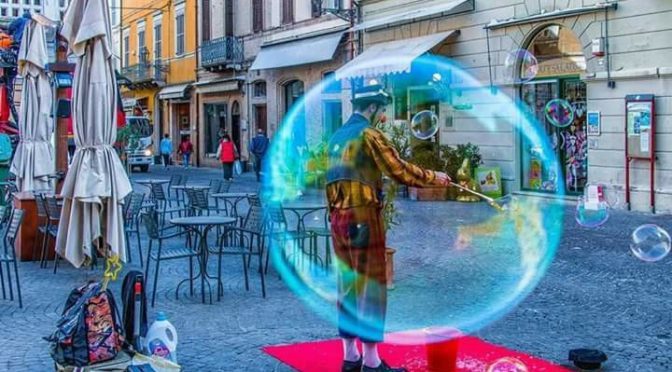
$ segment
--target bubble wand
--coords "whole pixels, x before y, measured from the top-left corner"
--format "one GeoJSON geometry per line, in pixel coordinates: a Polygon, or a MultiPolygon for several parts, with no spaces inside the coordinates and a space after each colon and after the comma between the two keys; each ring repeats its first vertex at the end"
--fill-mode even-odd
{"type": "Polygon", "coordinates": [[[504,212],[504,208],[495,201],[494,199],[465,187],[453,182],[450,182],[450,185],[455,187],[461,190],[472,194],[482,199],[487,202],[487,204],[494,208],[495,209],[500,212],[504,212]]]}

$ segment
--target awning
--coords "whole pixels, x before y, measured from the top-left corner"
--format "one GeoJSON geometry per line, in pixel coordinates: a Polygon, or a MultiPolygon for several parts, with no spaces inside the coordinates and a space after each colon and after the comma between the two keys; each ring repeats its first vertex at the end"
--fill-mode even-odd
{"type": "Polygon", "coordinates": [[[262,46],[261,50],[257,56],[250,70],[255,70],[270,69],[302,65],[332,60],[344,32],[340,31],[339,32],[321,36],[314,37],[283,43],[266,46],[262,46]]]}
{"type": "Polygon", "coordinates": [[[618,3],[601,3],[595,5],[583,7],[572,8],[547,12],[516,19],[515,18],[504,20],[492,20],[489,24],[484,27],[487,29],[497,29],[506,27],[539,22],[573,16],[598,12],[610,9],[616,10],[618,7],[618,3]]]}
{"type": "Polygon", "coordinates": [[[197,94],[203,94],[223,92],[237,91],[240,89],[240,85],[244,80],[244,78],[234,78],[232,79],[222,79],[218,80],[195,83],[194,85],[197,94]]]}
{"type": "Polygon", "coordinates": [[[447,32],[434,34],[426,36],[409,39],[396,40],[391,42],[376,44],[368,48],[361,54],[336,71],[336,79],[364,77],[373,77],[381,75],[389,74],[410,72],[413,61],[452,35],[458,35],[460,31],[449,31],[447,32]]]}
{"type": "Polygon", "coordinates": [[[353,31],[366,30],[371,31],[377,29],[413,23],[428,19],[453,15],[474,10],[474,0],[468,0],[450,1],[442,0],[435,0],[428,3],[423,3],[421,7],[411,10],[364,21],[352,29],[353,31]]]}
{"type": "Polygon", "coordinates": [[[183,84],[179,85],[176,85],[164,87],[159,93],[159,99],[163,100],[178,99],[182,99],[186,98],[188,89],[191,87],[191,84],[183,84]]]}

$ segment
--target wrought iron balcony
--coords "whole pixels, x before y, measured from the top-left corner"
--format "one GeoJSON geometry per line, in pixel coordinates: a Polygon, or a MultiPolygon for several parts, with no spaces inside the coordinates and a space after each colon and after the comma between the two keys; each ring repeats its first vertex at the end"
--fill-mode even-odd
{"type": "Polygon", "coordinates": [[[241,38],[230,36],[227,36],[203,42],[201,48],[201,67],[211,70],[217,68],[230,68],[242,64],[244,57],[243,43],[241,38]]]}
{"type": "Polygon", "coordinates": [[[131,82],[130,88],[148,86],[159,86],[165,84],[166,78],[166,67],[159,61],[154,61],[154,63],[142,63],[122,68],[121,74],[131,82]]]}

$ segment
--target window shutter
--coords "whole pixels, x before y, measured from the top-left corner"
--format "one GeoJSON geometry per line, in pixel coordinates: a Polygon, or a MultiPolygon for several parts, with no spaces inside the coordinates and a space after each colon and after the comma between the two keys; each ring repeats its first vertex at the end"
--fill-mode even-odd
{"type": "Polygon", "coordinates": [[[202,0],[202,41],[209,41],[211,38],[211,9],[210,0],[202,0]]]}
{"type": "Polygon", "coordinates": [[[263,0],[253,0],[253,31],[255,32],[259,32],[263,30],[263,0]]]}
{"type": "Polygon", "coordinates": [[[285,24],[293,23],[294,19],[294,0],[283,0],[283,12],[282,23],[285,24]]]}

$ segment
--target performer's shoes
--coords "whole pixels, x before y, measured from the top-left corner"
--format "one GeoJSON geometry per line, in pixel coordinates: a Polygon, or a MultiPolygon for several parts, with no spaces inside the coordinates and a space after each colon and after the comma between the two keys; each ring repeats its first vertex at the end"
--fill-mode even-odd
{"type": "Polygon", "coordinates": [[[393,368],[388,365],[383,361],[381,359],[381,364],[376,368],[372,368],[365,365],[362,366],[362,372],[404,372],[408,371],[404,368],[393,368]]]}
{"type": "Polygon", "coordinates": [[[341,371],[344,372],[360,372],[362,369],[363,363],[363,359],[360,357],[361,358],[357,361],[343,361],[343,363],[341,371]]]}

